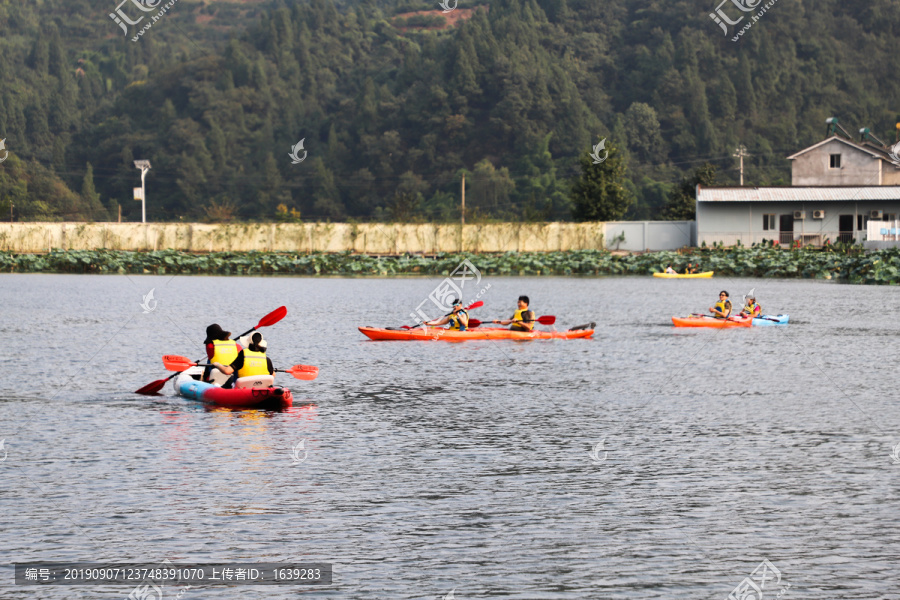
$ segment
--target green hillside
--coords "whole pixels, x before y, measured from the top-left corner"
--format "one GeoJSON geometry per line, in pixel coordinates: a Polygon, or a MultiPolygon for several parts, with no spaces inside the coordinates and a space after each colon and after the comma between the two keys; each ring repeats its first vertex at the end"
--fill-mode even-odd
{"type": "MultiPolygon", "coordinates": [[[[624,184],[625,217],[660,218],[667,198],[678,196],[681,180],[708,162],[718,167],[718,182],[737,181],[733,148],[743,143],[751,154],[744,179],[751,185],[790,182],[787,155],[822,138],[829,115],[893,142],[900,108],[899,4],[887,0],[807,2],[780,0],[735,43],[708,17],[718,3],[690,0],[506,0],[458,5],[474,12],[441,29],[438,3],[339,2],[202,2],[178,0],[134,42],[143,22],[124,31],[109,16],[117,7],[115,0],[34,0],[24,3],[0,0],[0,135],[11,155],[0,166],[0,216],[14,203],[16,219],[108,219],[121,203],[124,219],[140,220],[140,204],[130,198],[140,178],[131,161],[149,158],[148,217],[153,220],[239,219],[457,219],[460,176],[466,172],[468,218],[569,219],[573,214],[572,184],[590,147],[605,138],[624,184]],[[289,153],[302,138],[304,161],[293,165],[289,153]],[[408,16],[426,8],[434,13],[408,16]]],[[[129,0],[121,10],[135,20],[142,12],[129,0]]],[[[165,1],[142,0],[156,7],[165,1]]]]}

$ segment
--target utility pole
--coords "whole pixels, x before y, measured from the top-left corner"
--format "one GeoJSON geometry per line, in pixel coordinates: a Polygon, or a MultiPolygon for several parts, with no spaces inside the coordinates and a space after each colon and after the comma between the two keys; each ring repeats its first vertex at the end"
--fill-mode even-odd
{"type": "Polygon", "coordinates": [[[141,170],[141,179],[142,185],[140,189],[135,188],[135,200],[140,199],[142,202],[142,223],[146,223],[146,210],[145,187],[145,179],[147,172],[151,169],[150,161],[146,160],[136,160],[134,163],[135,167],[141,170]],[[137,197],[139,192],[140,198],[137,197]]]}
{"type": "Polygon", "coordinates": [[[744,158],[751,156],[747,152],[745,146],[741,145],[735,150],[735,154],[733,156],[740,159],[740,186],[744,186],[744,158]]]}

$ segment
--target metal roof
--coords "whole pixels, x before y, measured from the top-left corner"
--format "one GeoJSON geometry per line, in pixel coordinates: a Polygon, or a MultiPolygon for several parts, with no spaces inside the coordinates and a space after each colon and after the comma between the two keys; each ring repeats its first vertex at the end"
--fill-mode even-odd
{"type": "Polygon", "coordinates": [[[900,201],[900,186],[807,186],[785,187],[707,187],[697,186],[697,202],[777,202],[782,201],[803,202],[868,201],[877,200],[900,201]]]}

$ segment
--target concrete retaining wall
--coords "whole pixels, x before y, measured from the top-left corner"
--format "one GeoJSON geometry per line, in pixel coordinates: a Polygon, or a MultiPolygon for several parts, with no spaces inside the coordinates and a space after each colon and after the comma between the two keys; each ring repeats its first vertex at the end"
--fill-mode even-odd
{"type": "Polygon", "coordinates": [[[408,252],[425,253],[468,251],[478,252],[579,250],[604,248],[605,223],[478,224],[466,225],[460,236],[461,225],[433,224],[352,224],[342,223],[276,224],[236,224],[232,225],[149,223],[0,223],[0,250],[18,252],[46,252],[52,249],[106,249],[139,251],[169,249],[197,252],[232,251],[251,251],[336,252],[349,251],[383,254],[408,252]]]}

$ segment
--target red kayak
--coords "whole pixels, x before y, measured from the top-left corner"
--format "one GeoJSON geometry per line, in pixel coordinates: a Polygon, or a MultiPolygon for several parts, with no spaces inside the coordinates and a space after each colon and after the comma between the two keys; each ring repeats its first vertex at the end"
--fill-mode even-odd
{"type": "Polygon", "coordinates": [[[200,381],[200,377],[203,371],[203,367],[193,367],[181,373],[174,380],[174,386],[179,395],[219,406],[239,408],[264,408],[281,409],[290,407],[292,403],[292,395],[289,389],[272,385],[274,381],[271,376],[267,376],[260,381],[258,386],[228,389],[224,389],[216,385],[200,381]]]}

